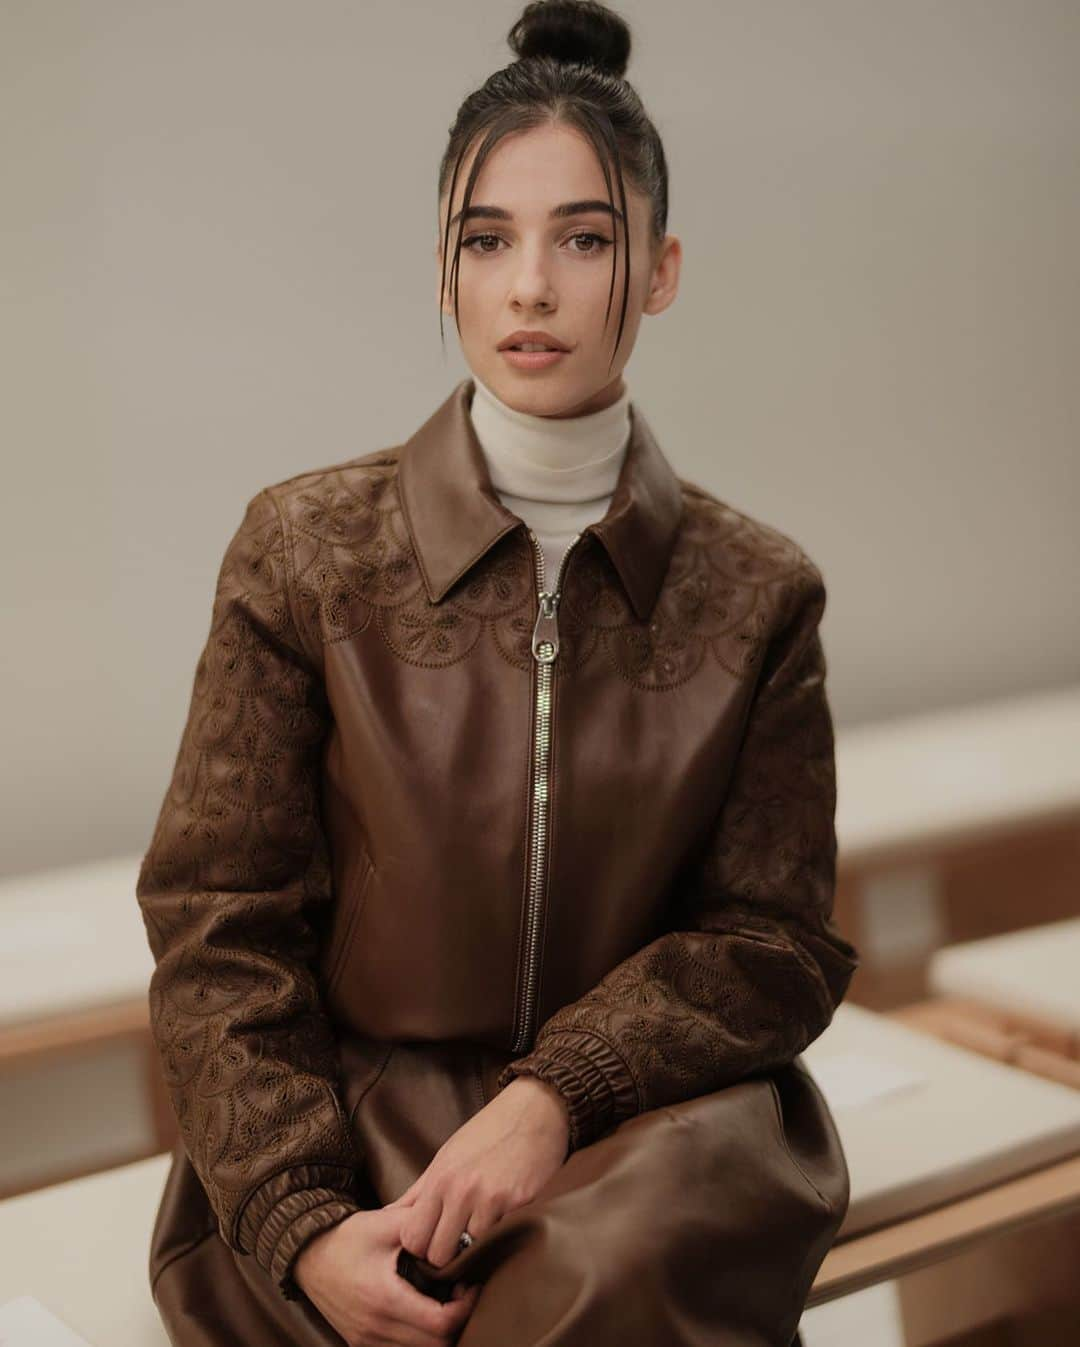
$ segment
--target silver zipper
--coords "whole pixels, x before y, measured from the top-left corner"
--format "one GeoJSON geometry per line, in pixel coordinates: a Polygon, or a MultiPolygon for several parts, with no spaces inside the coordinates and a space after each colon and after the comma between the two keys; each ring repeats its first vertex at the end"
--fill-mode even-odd
{"type": "Polygon", "coordinates": [[[528,528],[528,536],[534,548],[538,606],[531,646],[535,662],[533,754],[527,868],[526,921],[524,945],[524,976],[519,979],[518,1027],[512,1051],[521,1053],[531,1046],[536,1008],[539,950],[539,911],[548,862],[548,806],[549,802],[552,692],[554,665],[559,649],[557,614],[564,570],[571,551],[583,535],[579,533],[573,537],[560,562],[553,591],[545,592],[545,563],[543,550],[534,531],[528,528]]]}

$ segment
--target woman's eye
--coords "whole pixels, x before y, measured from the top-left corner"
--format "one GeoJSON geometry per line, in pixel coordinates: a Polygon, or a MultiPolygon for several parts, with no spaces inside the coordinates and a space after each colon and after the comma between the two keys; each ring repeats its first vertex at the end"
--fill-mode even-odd
{"type": "Polygon", "coordinates": [[[572,236],[573,241],[584,239],[593,240],[594,246],[584,250],[575,247],[573,251],[583,252],[587,254],[599,252],[610,245],[610,240],[593,232],[582,232],[572,236]]]}
{"type": "MultiPolygon", "coordinates": [[[[611,241],[595,232],[583,231],[571,236],[569,242],[576,244],[579,240],[590,240],[593,245],[587,248],[573,247],[570,251],[575,251],[582,255],[588,255],[600,252],[611,245],[611,241]]],[[[462,249],[480,253],[489,254],[499,251],[497,247],[476,246],[492,241],[497,245],[500,241],[499,236],[491,233],[474,234],[462,241],[462,249]]]]}
{"type": "Polygon", "coordinates": [[[498,243],[498,236],[490,233],[485,234],[477,234],[469,237],[462,242],[462,248],[471,250],[475,252],[489,252],[494,251],[497,249],[478,248],[473,248],[473,244],[487,240],[494,240],[498,243]]]}

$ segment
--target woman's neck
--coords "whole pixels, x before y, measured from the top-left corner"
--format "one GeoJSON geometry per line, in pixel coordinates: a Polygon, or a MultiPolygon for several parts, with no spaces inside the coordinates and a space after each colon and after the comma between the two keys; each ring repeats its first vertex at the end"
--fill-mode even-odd
{"type": "Polygon", "coordinates": [[[583,501],[609,496],[614,489],[630,434],[630,394],[626,387],[618,400],[599,411],[576,417],[545,417],[514,410],[474,376],[475,388],[469,412],[496,490],[523,498],[542,501],[583,501]]]}

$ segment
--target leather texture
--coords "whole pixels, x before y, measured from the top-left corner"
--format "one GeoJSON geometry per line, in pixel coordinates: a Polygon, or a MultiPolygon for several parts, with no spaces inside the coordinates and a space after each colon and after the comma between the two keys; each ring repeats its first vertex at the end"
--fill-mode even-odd
{"type": "Polygon", "coordinates": [[[323,1229],[407,1189],[451,1133],[519,1073],[545,1078],[566,1098],[571,1125],[568,1160],[545,1190],[437,1272],[487,1282],[461,1344],[786,1344],[848,1202],[848,1173],[829,1109],[797,1055],[827,1027],[859,960],[833,923],[835,775],[820,623],[826,597],[821,572],[795,541],[675,474],[633,402],[629,448],[607,514],[581,534],[561,565],[557,652],[544,701],[532,642],[539,604],[536,553],[525,526],[495,495],[467,412],[475,385],[466,378],[404,444],[294,476],[257,493],[226,550],[171,779],[138,877],[137,898],[156,965],[149,988],[151,1024],[181,1133],[154,1232],[149,1274],[173,1344],[341,1343],[291,1277],[298,1252],[323,1229]]]}

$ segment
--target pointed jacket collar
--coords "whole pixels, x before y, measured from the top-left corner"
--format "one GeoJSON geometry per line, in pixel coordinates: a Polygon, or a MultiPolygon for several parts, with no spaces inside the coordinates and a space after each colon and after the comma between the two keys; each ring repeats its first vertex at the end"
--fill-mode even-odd
{"type": "MultiPolygon", "coordinates": [[[[399,457],[398,480],[406,523],[418,558],[429,597],[434,604],[506,533],[523,525],[520,518],[503,505],[495,490],[469,413],[475,382],[470,378],[462,380],[450,395],[403,445],[399,457]]],[[[650,615],[670,559],[683,510],[681,485],[639,410],[630,402],[631,431],[622,467],[606,514],[583,531],[594,535],[606,549],[639,619],[644,620],[650,615]]]]}

